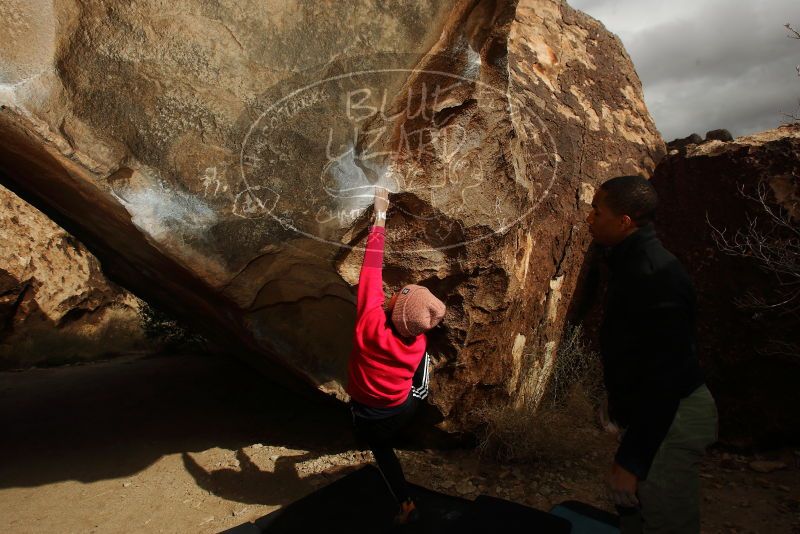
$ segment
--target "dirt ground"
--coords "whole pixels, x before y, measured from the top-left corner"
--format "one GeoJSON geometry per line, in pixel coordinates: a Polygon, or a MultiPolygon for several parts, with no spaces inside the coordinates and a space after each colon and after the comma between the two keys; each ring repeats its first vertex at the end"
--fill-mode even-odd
{"type": "MultiPolygon", "coordinates": [[[[267,514],[371,460],[370,454],[356,449],[349,431],[348,413],[340,407],[315,404],[272,385],[233,359],[181,355],[151,357],[132,355],[106,362],[59,368],[0,373],[0,531],[12,533],[65,532],[217,532],[267,514]]],[[[545,509],[565,500],[578,499],[611,510],[602,481],[615,445],[613,437],[598,434],[600,446],[585,454],[558,462],[505,465],[479,458],[474,450],[400,452],[410,481],[447,493],[469,497],[487,493],[545,509]]],[[[703,464],[702,485],[703,532],[768,533],[800,532],[800,451],[774,451],[758,456],[735,454],[716,449],[703,464]]]]}

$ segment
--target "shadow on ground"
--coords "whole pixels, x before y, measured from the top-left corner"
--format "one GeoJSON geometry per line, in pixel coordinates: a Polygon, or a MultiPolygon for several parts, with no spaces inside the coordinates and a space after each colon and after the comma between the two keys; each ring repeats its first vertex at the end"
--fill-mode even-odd
{"type": "Polygon", "coordinates": [[[249,458],[244,450],[240,449],[235,453],[240,465],[238,469],[228,467],[209,471],[204,468],[187,453],[182,453],[183,464],[199,486],[219,497],[240,503],[266,505],[282,505],[287,504],[317,489],[318,485],[328,481],[324,475],[318,474],[300,478],[295,466],[301,462],[319,457],[316,452],[293,456],[284,456],[276,459],[273,471],[264,471],[249,458]]]}
{"type": "Polygon", "coordinates": [[[0,373],[0,426],[4,433],[0,445],[0,488],[29,487],[66,480],[86,482],[129,476],[144,469],[168,454],[183,453],[184,465],[202,487],[247,502],[282,504],[293,495],[264,493],[265,488],[297,487],[301,494],[311,490],[312,480],[299,480],[293,465],[320,456],[354,448],[347,407],[314,402],[270,383],[231,357],[177,355],[145,358],[131,358],[81,366],[0,373]],[[274,472],[262,472],[241,449],[255,443],[311,451],[299,456],[288,456],[277,460],[274,472]],[[241,469],[207,472],[188,454],[215,447],[237,451],[241,469]],[[240,495],[247,488],[257,488],[259,495],[240,495]]]}

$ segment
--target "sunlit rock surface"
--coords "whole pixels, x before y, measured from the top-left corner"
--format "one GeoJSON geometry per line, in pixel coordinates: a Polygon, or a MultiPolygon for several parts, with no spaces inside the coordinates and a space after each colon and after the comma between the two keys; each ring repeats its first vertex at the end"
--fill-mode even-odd
{"type": "Polygon", "coordinates": [[[127,351],[147,348],[149,344],[142,330],[139,312],[142,302],[127,291],[106,279],[97,260],[83,245],[41,213],[4,187],[0,186],[0,316],[0,369],[20,368],[104,358],[127,351]]]}
{"type": "Polygon", "coordinates": [[[435,358],[431,401],[444,417],[443,429],[470,428],[472,410],[486,402],[520,402],[538,397],[546,385],[588,239],[582,223],[596,185],[615,174],[650,173],[665,149],[643,102],[640,83],[620,41],[599,23],[559,1],[489,2],[357,2],[345,10],[314,2],[207,1],[57,2],[4,2],[0,25],[13,38],[0,44],[2,93],[0,171],[25,197],[81,239],[103,262],[104,271],[119,284],[191,321],[271,376],[345,397],[342,388],[354,321],[354,295],[375,183],[393,190],[385,266],[386,293],[412,281],[426,285],[449,306],[443,330],[429,338],[435,358]]]}

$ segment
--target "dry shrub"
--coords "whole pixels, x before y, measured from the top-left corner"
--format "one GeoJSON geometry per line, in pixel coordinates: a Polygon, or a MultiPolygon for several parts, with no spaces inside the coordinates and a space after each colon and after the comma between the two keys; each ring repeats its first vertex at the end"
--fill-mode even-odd
{"type": "Polygon", "coordinates": [[[599,356],[589,345],[581,325],[567,325],[558,348],[555,365],[548,390],[542,402],[548,402],[555,408],[566,403],[573,394],[572,390],[577,387],[589,403],[597,404],[603,396],[602,373],[599,356]]]}
{"type": "Polygon", "coordinates": [[[148,303],[144,302],[139,311],[140,323],[145,335],[150,342],[158,346],[160,351],[173,352],[188,351],[201,352],[209,349],[209,341],[191,326],[159,308],[148,303]]]}
{"type": "MultiPolygon", "coordinates": [[[[774,286],[765,288],[760,288],[755,291],[748,289],[744,295],[734,299],[733,303],[740,309],[754,311],[756,317],[771,315],[788,317],[790,325],[794,327],[800,320],[800,220],[797,215],[800,211],[800,207],[795,203],[784,207],[779,203],[767,180],[761,178],[751,193],[742,183],[738,187],[739,196],[755,204],[757,215],[746,214],[748,224],[729,235],[726,228],[719,229],[706,217],[707,222],[712,230],[712,237],[718,249],[726,255],[743,258],[755,262],[762,271],[773,275],[774,286]]],[[[784,339],[772,339],[763,346],[755,348],[761,355],[800,358],[800,345],[784,339]]],[[[788,331],[789,335],[797,329],[793,328],[788,331]]]]}
{"type": "Polygon", "coordinates": [[[518,407],[511,405],[486,404],[477,414],[482,423],[479,445],[480,455],[502,462],[546,462],[561,461],[580,457],[599,447],[600,433],[595,420],[602,390],[598,356],[587,345],[580,326],[567,328],[557,353],[555,366],[548,389],[537,407],[531,400],[518,407]]]}
{"type": "Polygon", "coordinates": [[[758,217],[747,213],[747,226],[739,229],[730,236],[726,235],[728,229],[717,229],[706,216],[707,222],[712,229],[712,237],[718,249],[725,254],[752,260],[765,272],[773,274],[776,282],[774,290],[775,297],[769,298],[748,291],[745,297],[733,301],[739,308],[765,311],[773,310],[781,314],[800,314],[800,221],[793,212],[800,209],[796,204],[785,209],[774,197],[766,180],[762,179],[756,184],[754,193],[749,192],[744,185],[740,184],[737,189],[741,197],[754,203],[757,207],[758,217]]]}
{"type": "MultiPolygon", "coordinates": [[[[788,33],[787,37],[794,39],[800,40],[800,31],[794,28],[790,23],[787,23],[783,26],[787,29],[788,33]]],[[[784,113],[785,117],[787,118],[789,123],[800,123],[800,111],[793,113],[784,113]]],[[[798,77],[800,77],[800,64],[794,66],[798,77]]],[[[800,100],[798,103],[800,104],[800,100]]]]}

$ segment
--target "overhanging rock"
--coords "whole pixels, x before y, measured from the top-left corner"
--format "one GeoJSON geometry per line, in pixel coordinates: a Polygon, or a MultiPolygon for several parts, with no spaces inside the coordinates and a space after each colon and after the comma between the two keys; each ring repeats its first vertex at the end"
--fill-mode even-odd
{"type": "Polygon", "coordinates": [[[472,409],[486,402],[519,402],[540,396],[548,377],[589,235],[581,227],[595,185],[614,174],[650,173],[664,146],[644,105],[639,80],[619,40],[597,22],[559,1],[392,3],[358,2],[345,10],[319,4],[145,0],[131,3],[51,1],[11,2],[15,17],[0,17],[9,39],[0,48],[2,91],[0,169],[4,182],[81,239],[102,262],[107,275],[128,289],[187,318],[271,374],[341,396],[354,319],[354,292],[374,184],[379,183],[395,191],[388,229],[385,275],[388,290],[409,282],[424,283],[448,305],[444,329],[429,339],[437,359],[430,398],[444,417],[443,429],[470,428],[472,409]]]}

